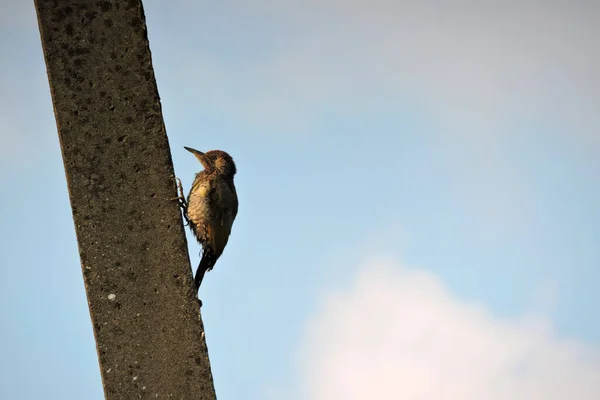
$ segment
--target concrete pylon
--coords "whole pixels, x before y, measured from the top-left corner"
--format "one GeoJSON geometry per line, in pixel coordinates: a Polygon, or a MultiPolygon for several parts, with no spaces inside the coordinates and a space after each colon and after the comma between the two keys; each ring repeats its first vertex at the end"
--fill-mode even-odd
{"type": "Polygon", "coordinates": [[[176,202],[169,200],[177,196],[173,167],[152,65],[142,4],[140,0],[35,0],[39,24],[76,231],[88,301],[97,347],[105,395],[106,399],[216,399],[199,308],[195,293],[181,216],[176,202]]]}

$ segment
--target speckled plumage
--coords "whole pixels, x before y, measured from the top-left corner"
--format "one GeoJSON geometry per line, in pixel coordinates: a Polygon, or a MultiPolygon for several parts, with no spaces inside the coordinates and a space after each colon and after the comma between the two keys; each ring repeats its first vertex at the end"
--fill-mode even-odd
{"type": "Polygon", "coordinates": [[[233,178],[237,171],[235,164],[230,155],[223,151],[213,150],[205,153],[186,147],[186,149],[194,154],[204,166],[204,170],[197,174],[187,198],[186,213],[190,228],[203,248],[202,257],[195,276],[196,290],[200,286],[205,272],[211,270],[222,253],[228,241],[234,221],[238,211],[238,200],[233,178]]]}

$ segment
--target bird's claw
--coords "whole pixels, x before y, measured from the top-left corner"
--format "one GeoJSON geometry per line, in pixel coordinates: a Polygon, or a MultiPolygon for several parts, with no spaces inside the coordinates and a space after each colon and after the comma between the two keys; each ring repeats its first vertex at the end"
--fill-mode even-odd
{"type": "Polygon", "coordinates": [[[178,193],[178,197],[176,197],[169,200],[173,201],[177,201],[179,206],[182,210],[183,212],[183,216],[185,220],[186,221],[184,225],[187,226],[189,225],[189,220],[187,214],[187,202],[185,197],[183,188],[181,180],[177,177],[176,177],[178,193]]]}
{"type": "Polygon", "coordinates": [[[185,199],[184,191],[183,188],[182,183],[180,179],[181,178],[176,177],[177,185],[178,190],[179,198],[185,199]]]}

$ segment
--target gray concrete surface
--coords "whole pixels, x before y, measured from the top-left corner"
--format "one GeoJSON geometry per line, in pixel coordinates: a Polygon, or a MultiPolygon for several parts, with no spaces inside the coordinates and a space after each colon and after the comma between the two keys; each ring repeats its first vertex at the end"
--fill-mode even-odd
{"type": "Polygon", "coordinates": [[[90,311],[96,340],[106,399],[215,399],[214,388],[199,309],[194,290],[182,220],[176,203],[169,200],[177,195],[173,167],[151,60],[141,0],[35,0],[36,7],[63,157],[90,311]]]}

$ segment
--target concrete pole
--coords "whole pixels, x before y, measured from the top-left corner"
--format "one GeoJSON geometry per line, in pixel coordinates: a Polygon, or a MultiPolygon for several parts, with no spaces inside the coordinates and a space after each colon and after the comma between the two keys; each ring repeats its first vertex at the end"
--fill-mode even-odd
{"type": "Polygon", "coordinates": [[[176,197],[174,172],[152,65],[143,8],[140,0],[35,0],[42,42],[58,129],[88,301],[97,347],[105,395],[106,399],[216,399],[199,308],[195,293],[181,216],[176,202],[169,200],[176,197]]]}

